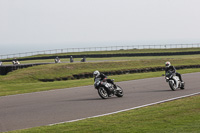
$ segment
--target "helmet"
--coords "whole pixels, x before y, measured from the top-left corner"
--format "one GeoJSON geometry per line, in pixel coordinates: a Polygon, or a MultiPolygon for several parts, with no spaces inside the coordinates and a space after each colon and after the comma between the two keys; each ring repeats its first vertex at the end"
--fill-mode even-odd
{"type": "Polygon", "coordinates": [[[171,65],[171,63],[169,61],[165,63],[165,65],[166,67],[170,67],[171,65]]]}
{"type": "Polygon", "coordinates": [[[100,73],[97,69],[96,71],[94,71],[93,75],[95,76],[93,77],[97,77],[101,74],[100,73]]]}

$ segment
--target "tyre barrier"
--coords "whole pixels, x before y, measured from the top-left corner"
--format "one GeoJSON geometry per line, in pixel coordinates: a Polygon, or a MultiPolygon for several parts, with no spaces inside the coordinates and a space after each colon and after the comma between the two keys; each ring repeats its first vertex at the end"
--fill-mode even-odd
{"type": "MultiPolygon", "coordinates": [[[[119,70],[107,72],[108,71],[102,72],[103,73],[108,76],[115,75],[129,74],[136,73],[154,72],[159,71],[165,71],[165,67],[155,67],[151,68],[145,68],[139,69],[123,70],[119,70]]],[[[93,77],[93,73],[85,73],[83,74],[76,74],[71,76],[58,78],[52,79],[39,79],[39,81],[46,82],[61,81],[65,80],[69,80],[80,79],[91,78],[93,77]]],[[[200,65],[184,65],[182,66],[176,66],[176,68],[177,70],[191,68],[200,68],[200,65]]]]}
{"type": "Polygon", "coordinates": [[[20,69],[26,68],[39,65],[52,64],[50,63],[37,63],[33,64],[26,64],[12,65],[7,65],[3,66],[5,65],[1,66],[0,67],[0,75],[5,75],[9,72],[11,72],[15,70],[20,69]]]}

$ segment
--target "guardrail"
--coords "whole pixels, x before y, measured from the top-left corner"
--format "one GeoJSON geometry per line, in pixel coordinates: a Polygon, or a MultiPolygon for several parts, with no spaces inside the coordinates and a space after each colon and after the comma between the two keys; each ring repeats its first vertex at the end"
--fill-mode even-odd
{"type": "Polygon", "coordinates": [[[55,54],[77,52],[95,51],[108,51],[119,50],[124,49],[122,50],[137,49],[161,49],[178,48],[198,48],[200,47],[200,43],[196,43],[194,44],[174,44],[156,45],[141,45],[123,46],[117,46],[101,47],[97,47],[79,48],[75,48],[57,49],[52,50],[36,51],[32,52],[18,53],[12,54],[0,55],[0,59],[18,58],[21,57],[31,56],[43,54],[55,54]]]}

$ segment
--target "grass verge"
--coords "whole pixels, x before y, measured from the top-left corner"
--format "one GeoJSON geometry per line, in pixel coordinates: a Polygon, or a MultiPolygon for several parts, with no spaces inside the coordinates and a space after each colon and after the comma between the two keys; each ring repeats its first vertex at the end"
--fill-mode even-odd
{"type": "Polygon", "coordinates": [[[163,67],[165,62],[166,61],[170,61],[174,66],[185,65],[195,65],[200,64],[200,57],[196,55],[195,57],[190,58],[190,57],[182,59],[177,58],[175,59],[167,59],[169,58],[163,59],[158,58],[154,59],[144,60],[126,61],[122,61],[102,62],[95,62],[77,63],[73,63],[53,64],[43,65],[31,67],[24,69],[19,69],[9,73],[8,74],[4,76],[0,76],[0,83],[3,82],[18,82],[16,83],[24,82],[22,83],[29,82],[37,82],[41,79],[59,79],[66,78],[70,79],[73,78],[73,75],[80,74],[84,74],[91,73],[96,70],[98,70],[102,72],[107,72],[125,70],[137,69],[146,68],[159,67],[163,67]]]}
{"type": "Polygon", "coordinates": [[[83,120],[76,122],[60,124],[52,126],[45,126],[39,127],[23,130],[13,131],[9,133],[41,133],[46,132],[51,133],[55,133],[60,132],[58,133],[71,132],[92,133],[94,132],[99,133],[106,132],[111,133],[115,132],[132,133],[147,133],[145,132],[152,133],[186,133],[191,132],[196,133],[200,132],[200,125],[199,127],[200,119],[200,95],[189,97],[169,102],[137,109],[124,112],[106,116],[96,118],[92,118],[83,120]]]}

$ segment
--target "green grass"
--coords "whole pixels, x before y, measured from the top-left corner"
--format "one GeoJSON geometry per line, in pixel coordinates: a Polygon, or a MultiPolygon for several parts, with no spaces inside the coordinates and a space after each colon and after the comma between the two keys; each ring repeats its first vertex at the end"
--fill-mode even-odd
{"type": "Polygon", "coordinates": [[[53,64],[43,65],[31,67],[25,69],[21,69],[8,73],[8,75],[4,76],[0,76],[0,83],[3,82],[18,82],[16,83],[23,82],[38,82],[39,79],[54,79],[66,77],[72,77],[72,75],[77,74],[91,73],[96,70],[98,70],[102,72],[107,72],[112,71],[123,70],[136,69],[154,67],[163,67],[165,62],[166,61],[170,61],[174,66],[185,65],[195,65],[200,64],[200,58],[197,54],[196,56],[184,56],[184,58],[167,58],[169,57],[163,58],[159,58],[159,57],[151,59],[144,59],[125,61],[120,61],[100,62],[96,62],[76,63],[71,63],[53,64]]]}
{"type": "MultiPolygon", "coordinates": [[[[145,56],[129,57],[115,57],[105,58],[107,57],[101,58],[86,58],[86,62],[96,62],[107,61],[105,62],[110,61],[132,61],[149,60],[154,59],[154,60],[156,59],[161,60],[161,59],[165,60],[170,59],[190,59],[198,57],[200,55],[177,55],[175,56],[145,56]]],[[[43,59],[41,60],[30,60],[20,61],[21,64],[36,63],[54,63],[54,59],[43,59]]],[[[70,62],[69,58],[60,58],[62,63],[68,63],[70,62]]],[[[81,60],[81,58],[74,58],[75,63],[76,62],[80,62],[81,60]]],[[[12,62],[5,62],[2,64],[7,65],[12,65],[12,62]]]]}
{"type": "MultiPolygon", "coordinates": [[[[200,64],[200,59],[199,55],[185,55],[183,56],[170,56],[148,57],[138,57],[128,58],[130,57],[124,58],[121,57],[117,58],[102,58],[107,60],[108,59],[113,60],[117,59],[122,61],[95,62],[77,63],[69,63],[55,64],[43,65],[31,67],[25,69],[21,69],[11,72],[4,76],[0,76],[0,96],[11,95],[17,94],[34,92],[47,90],[67,88],[71,87],[87,85],[93,84],[93,80],[91,79],[71,80],[63,81],[47,82],[47,83],[39,81],[39,79],[56,79],[66,77],[72,77],[72,75],[77,74],[91,73],[96,70],[98,70],[102,72],[106,72],[118,70],[123,70],[134,69],[154,67],[163,67],[165,62],[166,61],[170,61],[174,66],[185,65],[195,65],[200,64]]],[[[145,73],[131,74],[112,76],[109,78],[113,78],[117,81],[121,81],[137,79],[160,76],[162,72],[156,72],[154,73],[145,73]]],[[[179,73],[192,72],[199,72],[199,69],[185,69],[184,71],[179,73]]]]}
{"type": "MultiPolygon", "coordinates": [[[[77,74],[91,73],[96,70],[103,72],[107,72],[119,70],[124,70],[144,68],[155,67],[163,67],[165,62],[166,61],[170,61],[174,66],[185,65],[195,65],[200,64],[200,55],[185,55],[183,56],[169,56],[147,57],[136,57],[128,58],[130,57],[122,58],[123,57],[115,58],[101,58],[104,60],[123,60],[121,61],[95,62],[77,63],[69,63],[55,64],[43,65],[31,67],[25,69],[21,69],[11,72],[4,76],[0,76],[0,96],[11,95],[17,94],[34,92],[47,90],[67,88],[71,87],[87,85],[93,84],[93,79],[74,80],[47,82],[47,83],[39,81],[39,79],[57,79],[65,77],[72,77],[72,75],[77,74]]],[[[111,77],[118,81],[130,80],[137,79],[160,76],[162,72],[157,72],[155,73],[147,73],[129,74],[111,77]]],[[[200,69],[190,69],[179,72],[182,73],[186,71],[191,72],[196,72],[200,69]]]]}
{"type": "Polygon", "coordinates": [[[173,101],[152,106],[145,107],[138,109],[128,111],[111,115],[96,118],[92,118],[83,120],[76,122],[67,123],[50,126],[45,126],[28,129],[22,130],[13,131],[10,133],[44,133],[42,132],[49,133],[62,133],[66,132],[72,133],[76,132],[85,133],[101,133],[105,132],[112,133],[116,132],[117,133],[162,133],[200,133],[200,127],[199,125],[200,121],[200,95],[189,97],[173,101]]]}
{"type": "MultiPolygon", "coordinates": [[[[92,132],[120,132],[141,133],[145,132],[152,133],[163,133],[167,132],[174,133],[194,132],[195,133],[200,132],[200,96],[196,96],[157,105],[129,111],[125,112],[97,118],[88,119],[76,122],[62,124],[51,126],[38,127],[24,130],[12,131],[15,133],[20,133],[57,132],[81,132],[85,133],[92,132]]],[[[37,79],[48,78],[54,78],[65,77],[76,74],[93,72],[95,70],[106,71],[153,67],[164,66],[164,61],[170,61],[174,66],[183,65],[195,65],[200,64],[200,59],[199,55],[188,55],[186,56],[170,56],[148,57],[126,57],[112,58],[86,59],[91,61],[95,60],[99,61],[104,60],[113,61],[115,62],[81,63],[73,63],[55,64],[31,67],[30,68],[14,71],[5,76],[0,76],[0,96],[19,94],[26,93],[49,90],[67,88],[88,85],[93,85],[93,79],[91,78],[86,79],[62,81],[48,82],[41,82],[37,79]]],[[[160,77],[164,72],[151,72],[147,73],[141,73],[118,75],[109,76],[109,78],[113,79],[117,82],[122,81],[139,79],[156,77],[160,77]]],[[[199,48],[191,49],[159,49],[133,50],[127,51],[123,50],[117,51],[93,52],[85,52],[88,54],[104,54],[106,53],[111,54],[120,52],[121,53],[137,53],[144,52],[148,53],[153,52],[172,52],[195,51],[199,51],[199,48]]],[[[200,68],[196,69],[188,69],[178,70],[178,72],[182,74],[187,73],[200,72],[200,68]]],[[[72,53],[74,54],[82,54],[84,53],[72,53]]]]}

